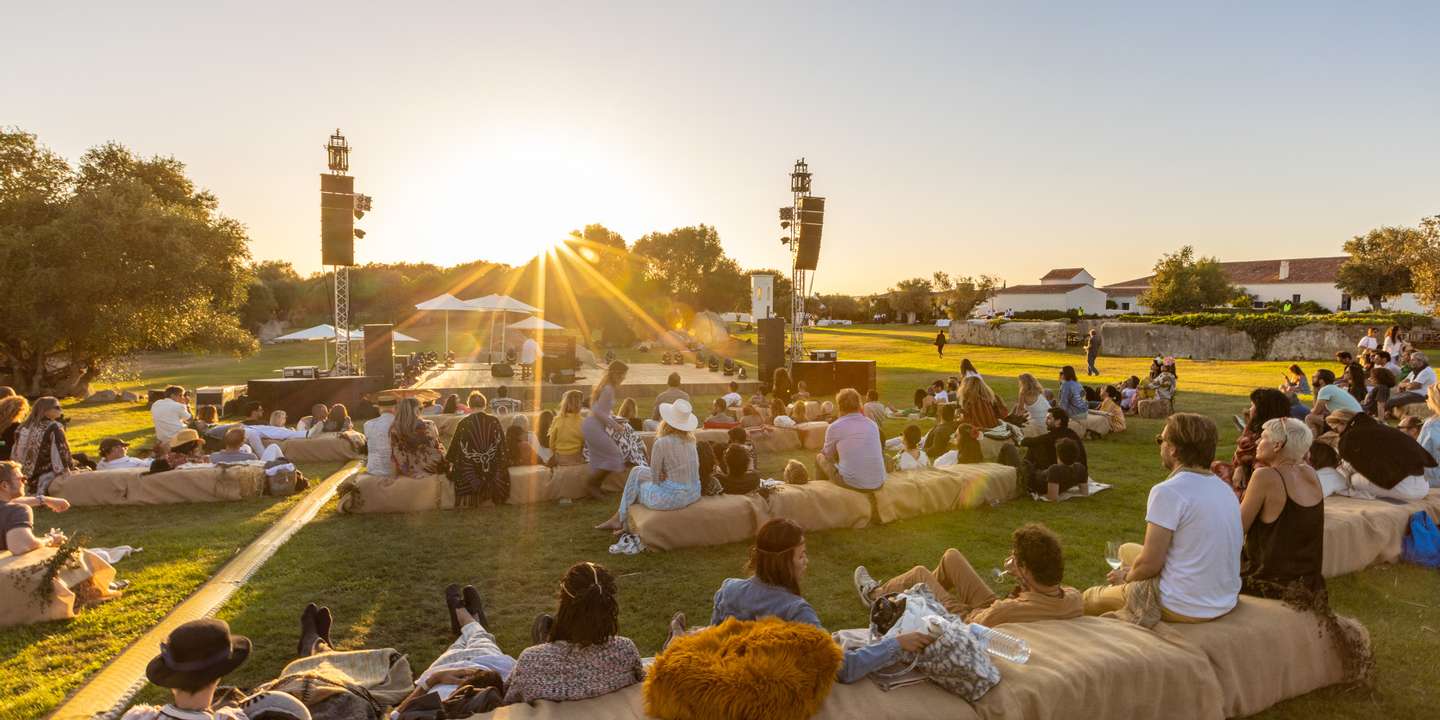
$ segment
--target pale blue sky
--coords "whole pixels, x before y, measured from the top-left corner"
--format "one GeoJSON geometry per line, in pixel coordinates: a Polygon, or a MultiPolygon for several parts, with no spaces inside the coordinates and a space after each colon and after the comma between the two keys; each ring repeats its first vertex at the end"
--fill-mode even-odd
{"type": "Polygon", "coordinates": [[[815,288],[822,292],[874,292],[914,275],[990,273],[1028,283],[1049,267],[1084,265],[1105,284],[1145,274],[1158,255],[1184,245],[1230,260],[1337,253],[1350,235],[1440,212],[1440,60],[1435,52],[1440,6],[1337,3],[1226,4],[1174,9],[1151,4],[960,4],[580,3],[527,10],[526,3],[330,3],[256,2],[18,3],[6,8],[0,56],[0,124],[23,126],[69,157],[110,138],[146,153],[174,154],[250,229],[256,258],[289,258],[302,272],[319,268],[317,174],[324,170],[323,143],[338,124],[353,143],[356,186],[376,199],[357,253],[362,261],[493,259],[517,264],[573,227],[600,221],[633,240],[645,232],[704,222],[717,226],[727,250],[746,267],[784,266],[775,209],[788,202],[789,165],[806,155],[830,210],[815,288]]]}

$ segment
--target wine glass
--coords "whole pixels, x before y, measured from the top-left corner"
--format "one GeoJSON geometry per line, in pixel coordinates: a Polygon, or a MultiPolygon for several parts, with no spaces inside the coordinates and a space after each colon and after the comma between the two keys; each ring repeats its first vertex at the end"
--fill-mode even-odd
{"type": "Polygon", "coordinates": [[[1120,551],[1121,542],[1117,541],[1109,541],[1106,543],[1105,558],[1107,563],[1113,570],[1117,569],[1121,566],[1120,551]]]}

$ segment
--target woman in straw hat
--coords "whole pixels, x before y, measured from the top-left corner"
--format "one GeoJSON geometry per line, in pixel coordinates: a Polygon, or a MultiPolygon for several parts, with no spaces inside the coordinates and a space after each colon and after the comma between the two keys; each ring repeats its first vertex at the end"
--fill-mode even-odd
{"type": "Polygon", "coordinates": [[[662,419],[651,453],[651,467],[635,467],[630,473],[623,491],[617,513],[596,529],[609,529],[618,534],[624,529],[629,507],[634,502],[656,510],[671,510],[683,508],[699,500],[701,496],[700,468],[696,443],[692,433],[700,424],[689,401],[682,399],[671,403],[660,404],[659,411],[662,419]]]}

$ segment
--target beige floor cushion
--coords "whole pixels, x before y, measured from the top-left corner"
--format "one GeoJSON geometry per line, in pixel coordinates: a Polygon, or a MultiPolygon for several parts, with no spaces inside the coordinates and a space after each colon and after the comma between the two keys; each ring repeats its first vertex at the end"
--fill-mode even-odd
{"type": "MultiPolygon", "coordinates": [[[[588,497],[587,481],[591,474],[590,465],[567,465],[555,467],[552,471],[553,499],[565,498],[576,499],[588,497]]],[[[601,481],[601,488],[607,492],[617,493],[622,490],[628,477],[628,471],[614,471],[607,474],[601,481]]]]}
{"type": "Polygon", "coordinates": [[[438,435],[443,445],[448,448],[452,441],[457,427],[460,420],[464,418],[465,414],[439,414],[424,416],[424,419],[428,419],[434,423],[436,427],[438,435]]]}
{"type": "Polygon", "coordinates": [[[724,429],[710,428],[702,428],[695,431],[694,436],[697,441],[726,444],[729,439],[728,430],[724,429]]]}
{"type": "Polygon", "coordinates": [[[759,453],[789,452],[800,449],[802,446],[799,432],[792,428],[782,428],[768,426],[749,432],[749,438],[759,453]]]}
{"type": "Polygon", "coordinates": [[[892,473],[887,479],[886,484],[875,495],[879,517],[882,523],[934,513],[973,508],[992,502],[1004,502],[1016,497],[1018,492],[1015,468],[994,463],[953,465],[941,468],[892,473]]]}
{"type": "Polygon", "coordinates": [[[1154,398],[1139,400],[1137,403],[1137,413],[1141,418],[1156,419],[1163,419],[1168,417],[1172,412],[1172,405],[1171,401],[1154,398]]]}
{"type": "Polygon", "coordinates": [[[1109,415],[1095,411],[1090,411],[1080,423],[1084,429],[1101,436],[1107,435],[1111,432],[1109,415]]]}
{"type": "Polygon", "coordinates": [[[49,579],[49,589],[41,595],[39,586],[46,581],[45,569],[59,548],[46,547],[18,556],[11,555],[8,551],[0,550],[0,627],[73,618],[75,613],[76,592],[83,585],[91,586],[88,594],[103,597],[111,596],[108,586],[115,578],[115,571],[108,563],[95,554],[83,549],[55,576],[49,579]]]}
{"type": "Polygon", "coordinates": [[[806,418],[819,418],[823,408],[822,402],[814,400],[810,400],[805,402],[806,418]]]}
{"type": "Polygon", "coordinates": [[[313,437],[291,439],[281,442],[281,450],[285,457],[293,462],[344,462],[362,457],[354,441],[342,433],[327,433],[313,437]]]}
{"type": "Polygon", "coordinates": [[[649,549],[668,550],[687,547],[720,545],[752,540],[757,529],[759,516],[759,497],[752,495],[719,495],[704,497],[687,507],[676,510],[656,510],[637,504],[631,505],[627,522],[631,531],[639,536],[649,549]]]}
{"type": "Polygon", "coordinates": [[[803,485],[787,485],[778,489],[762,499],[760,524],[772,518],[782,517],[794,521],[807,531],[841,528],[863,528],[871,523],[871,495],[839,486],[823,480],[813,480],[803,485]]]}
{"type": "Polygon", "coordinates": [[[1398,418],[1411,417],[1428,418],[1434,414],[1434,413],[1425,402],[1411,403],[1400,407],[1392,411],[1392,415],[1398,418]]]}
{"type": "Polygon", "coordinates": [[[143,505],[200,502],[230,501],[261,495],[265,479],[263,467],[248,465],[208,466],[180,469],[149,475],[142,469],[109,470],[74,473],[57,479],[50,485],[50,494],[65,498],[73,505],[143,505]]]}
{"type": "Polygon", "coordinates": [[[802,447],[808,450],[818,450],[823,447],[826,433],[830,424],[822,421],[812,421],[798,424],[795,429],[799,434],[802,447]]]}
{"type": "Polygon", "coordinates": [[[543,465],[530,465],[510,467],[510,490],[509,503],[514,504],[526,504],[551,501],[556,498],[551,469],[543,465]]]}
{"type": "Polygon", "coordinates": [[[1402,503],[1396,503],[1385,500],[1364,500],[1338,496],[1325,498],[1325,530],[1322,572],[1328,578],[1360,571],[1373,564],[1396,562],[1400,556],[1410,517],[1413,513],[1423,509],[1428,510],[1432,517],[1440,520],[1440,490],[1432,490],[1424,500],[1402,503]]]}
{"type": "Polygon", "coordinates": [[[402,513],[454,508],[456,503],[453,483],[444,475],[430,475],[422,477],[396,476],[378,476],[362,472],[343,481],[338,491],[340,496],[339,510],[346,513],[402,513]]]}

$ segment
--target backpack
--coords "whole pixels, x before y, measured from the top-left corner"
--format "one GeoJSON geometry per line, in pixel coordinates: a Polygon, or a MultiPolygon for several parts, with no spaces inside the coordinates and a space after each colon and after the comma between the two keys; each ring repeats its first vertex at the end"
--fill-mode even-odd
{"type": "Polygon", "coordinates": [[[287,496],[305,490],[309,485],[309,481],[299,469],[278,472],[272,475],[267,475],[263,490],[265,495],[276,497],[287,496]]]}
{"type": "Polygon", "coordinates": [[[1409,531],[1403,541],[1402,558],[1408,562],[1432,568],[1440,568],[1440,531],[1427,512],[1422,510],[1414,513],[1409,520],[1409,531]]]}

